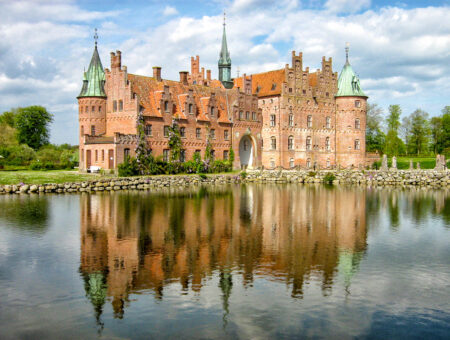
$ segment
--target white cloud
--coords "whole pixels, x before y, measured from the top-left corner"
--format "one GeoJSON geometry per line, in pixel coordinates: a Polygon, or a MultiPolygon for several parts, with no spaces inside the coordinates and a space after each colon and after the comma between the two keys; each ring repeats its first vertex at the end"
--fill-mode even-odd
{"type": "Polygon", "coordinates": [[[178,12],[176,8],[171,6],[166,6],[163,11],[163,15],[168,16],[170,16],[178,14],[178,12]]]}
{"type": "Polygon", "coordinates": [[[371,4],[371,0],[328,0],[325,4],[326,9],[333,13],[355,13],[365,9],[369,8],[371,4]]]}

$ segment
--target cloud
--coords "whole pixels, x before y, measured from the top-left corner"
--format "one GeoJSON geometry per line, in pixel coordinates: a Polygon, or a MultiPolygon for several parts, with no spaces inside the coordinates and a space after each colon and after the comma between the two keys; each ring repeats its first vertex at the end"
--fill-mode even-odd
{"type": "Polygon", "coordinates": [[[171,6],[166,6],[163,11],[163,15],[168,16],[170,16],[178,14],[178,12],[176,8],[171,6]]]}
{"type": "Polygon", "coordinates": [[[327,0],[324,6],[327,10],[333,13],[355,13],[365,9],[369,8],[371,4],[371,0],[327,0]]]}

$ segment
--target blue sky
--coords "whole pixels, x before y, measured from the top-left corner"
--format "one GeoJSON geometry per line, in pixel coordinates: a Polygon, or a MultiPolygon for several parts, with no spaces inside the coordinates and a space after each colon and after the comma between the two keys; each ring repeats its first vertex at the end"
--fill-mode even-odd
{"type": "Polygon", "coordinates": [[[0,24],[0,112],[17,106],[42,105],[55,115],[51,133],[51,142],[76,144],[78,130],[76,97],[81,87],[83,68],[88,65],[93,49],[93,31],[96,26],[99,30],[99,49],[104,67],[109,67],[109,51],[121,50],[123,62],[131,73],[150,75],[152,66],[162,66],[163,78],[177,79],[179,70],[189,70],[189,58],[193,55],[200,55],[202,66],[212,69],[213,77],[217,77],[217,64],[221,35],[222,11],[226,9],[228,42],[233,64],[232,75],[236,75],[237,65],[242,73],[252,73],[281,68],[290,61],[291,50],[303,51],[304,65],[314,70],[320,66],[322,56],[332,57],[334,71],[340,72],[344,62],[344,46],[346,41],[350,42],[350,61],[361,79],[363,89],[370,96],[369,101],[378,104],[386,110],[390,104],[401,104],[404,116],[419,108],[436,116],[450,101],[450,1],[298,0],[228,0],[192,1],[34,0],[0,1],[0,13],[7,13],[0,24]]]}

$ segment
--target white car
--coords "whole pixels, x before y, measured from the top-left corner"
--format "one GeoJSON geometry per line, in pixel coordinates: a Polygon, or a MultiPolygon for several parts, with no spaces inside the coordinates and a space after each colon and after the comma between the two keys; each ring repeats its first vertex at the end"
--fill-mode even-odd
{"type": "Polygon", "coordinates": [[[100,172],[101,168],[102,167],[96,166],[90,166],[87,170],[88,173],[96,173],[100,172]]]}

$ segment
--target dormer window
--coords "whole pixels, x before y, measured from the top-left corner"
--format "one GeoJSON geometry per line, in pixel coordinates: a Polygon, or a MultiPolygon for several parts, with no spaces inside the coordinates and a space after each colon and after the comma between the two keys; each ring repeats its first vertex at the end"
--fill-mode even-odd
{"type": "Polygon", "coordinates": [[[261,89],[261,86],[258,85],[256,89],[256,94],[258,94],[261,89]]]}
{"type": "Polygon", "coordinates": [[[271,89],[273,92],[276,88],[276,83],[273,83],[271,89]]]}
{"type": "Polygon", "coordinates": [[[215,108],[213,107],[211,107],[211,116],[214,116],[215,112],[215,108]]]}

